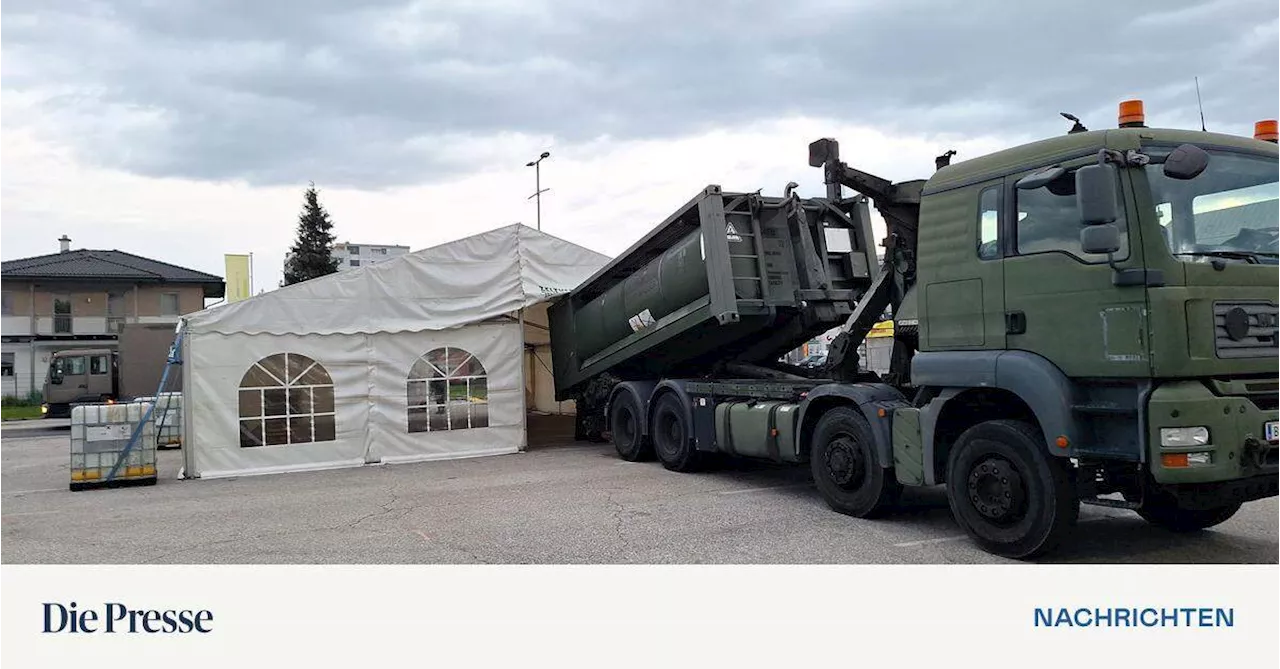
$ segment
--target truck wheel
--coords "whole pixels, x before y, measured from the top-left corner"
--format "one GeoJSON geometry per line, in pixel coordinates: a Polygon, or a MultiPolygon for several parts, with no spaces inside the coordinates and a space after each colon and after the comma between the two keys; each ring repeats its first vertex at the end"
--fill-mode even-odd
{"type": "Polygon", "coordinates": [[[1078,519],[1079,501],[1072,484],[1068,460],[1049,455],[1039,430],[1024,422],[1008,420],[981,422],[962,433],[951,450],[946,476],[948,499],[955,519],[977,544],[990,553],[1016,559],[1028,558],[1052,549],[1067,535],[1078,519]]]}
{"type": "Polygon", "coordinates": [[[633,396],[628,392],[620,392],[610,407],[610,418],[609,422],[611,439],[619,456],[624,460],[634,462],[652,459],[653,449],[642,432],[643,421],[633,396]]]}
{"type": "Polygon", "coordinates": [[[698,470],[703,462],[702,454],[696,451],[690,438],[691,432],[682,404],[674,393],[666,393],[659,398],[654,410],[651,432],[654,451],[664,467],[672,471],[689,472],[698,470]]]}
{"type": "Polygon", "coordinates": [[[1137,511],[1140,516],[1152,524],[1176,532],[1192,532],[1202,530],[1222,523],[1229,519],[1241,508],[1242,504],[1237,502],[1214,508],[1192,510],[1179,508],[1174,497],[1162,494],[1155,493],[1149,495],[1137,511]]]}
{"type": "Polygon", "coordinates": [[[860,410],[850,407],[836,407],[823,414],[815,427],[810,456],[811,469],[814,481],[822,497],[834,511],[862,518],[870,518],[880,515],[896,502],[901,490],[892,469],[883,467],[877,455],[869,425],[860,410]]]}

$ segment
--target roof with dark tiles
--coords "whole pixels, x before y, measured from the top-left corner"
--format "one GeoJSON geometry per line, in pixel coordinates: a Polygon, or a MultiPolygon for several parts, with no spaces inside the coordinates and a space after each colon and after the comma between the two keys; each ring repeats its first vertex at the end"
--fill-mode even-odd
{"type": "Polygon", "coordinates": [[[123,281],[139,283],[181,283],[206,285],[206,297],[218,297],[222,295],[225,284],[222,277],[115,250],[79,249],[39,256],[3,261],[1,274],[4,280],[83,280],[87,281],[100,280],[123,281]]]}

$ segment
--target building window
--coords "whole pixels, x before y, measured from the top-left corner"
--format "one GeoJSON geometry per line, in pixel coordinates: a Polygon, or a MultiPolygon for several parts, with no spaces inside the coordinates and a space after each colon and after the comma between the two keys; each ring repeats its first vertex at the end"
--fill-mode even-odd
{"type": "Polygon", "coordinates": [[[387,255],[387,249],[385,248],[377,248],[372,251],[374,254],[383,255],[387,255]]]}
{"type": "Polygon", "coordinates": [[[72,301],[69,295],[54,296],[53,303],[53,325],[55,334],[68,334],[72,333],[72,301]]]}
{"type": "Polygon", "coordinates": [[[121,292],[109,292],[107,298],[106,306],[107,322],[107,332],[111,334],[118,334],[123,330],[127,310],[126,303],[126,294],[121,292]]]}
{"type": "Polygon", "coordinates": [[[0,376],[11,377],[15,375],[15,353],[11,352],[6,352],[1,354],[0,355],[0,376]]]}
{"type": "Polygon", "coordinates": [[[4,315],[6,316],[13,315],[13,294],[9,292],[0,293],[0,315],[4,315]]]}
{"type": "Polygon", "coordinates": [[[109,360],[109,356],[103,355],[96,355],[89,358],[89,370],[91,375],[104,375],[108,373],[110,369],[109,360]]]}
{"type": "Polygon", "coordinates": [[[488,400],[486,371],[478,359],[470,353],[460,348],[446,347],[433,350],[419,358],[412,367],[407,379],[408,432],[412,433],[488,427],[488,400]]]}
{"type": "Polygon", "coordinates": [[[165,316],[176,316],[180,315],[180,307],[179,294],[174,292],[160,294],[160,315],[165,316]]]}
{"type": "Polygon", "coordinates": [[[309,357],[291,353],[282,353],[267,357],[254,364],[243,376],[239,386],[240,447],[251,447],[332,441],[336,438],[334,391],[332,379],[324,368],[309,357]]]}
{"type": "Polygon", "coordinates": [[[999,257],[1000,253],[998,241],[999,237],[998,223],[999,217],[1000,191],[999,187],[990,187],[981,192],[979,204],[979,229],[978,256],[982,259],[993,259],[999,257]]]}
{"type": "Polygon", "coordinates": [[[350,255],[360,255],[360,246],[352,246],[348,246],[347,248],[350,255]]]}
{"type": "Polygon", "coordinates": [[[348,264],[352,267],[359,267],[361,264],[361,260],[359,259],[350,259],[348,264]]]}

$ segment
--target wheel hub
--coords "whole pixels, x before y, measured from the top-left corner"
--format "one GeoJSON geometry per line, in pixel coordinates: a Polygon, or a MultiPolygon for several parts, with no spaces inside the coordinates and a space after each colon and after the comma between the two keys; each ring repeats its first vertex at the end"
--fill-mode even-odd
{"type": "Polygon", "coordinates": [[[844,489],[852,489],[857,487],[864,477],[866,465],[865,458],[857,444],[846,438],[839,438],[831,443],[826,452],[826,462],[827,470],[833,482],[838,486],[844,489]]]}
{"type": "Polygon", "coordinates": [[[989,457],[976,463],[970,471],[967,482],[967,488],[969,500],[977,511],[986,518],[998,522],[1008,522],[1021,516],[1025,502],[1025,496],[1023,483],[1017,470],[1005,459],[998,457],[989,457]]]}
{"type": "Polygon", "coordinates": [[[634,437],[636,430],[636,423],[634,413],[625,410],[621,412],[620,421],[618,432],[623,439],[629,442],[634,437]]]}
{"type": "Polygon", "coordinates": [[[678,418],[669,412],[663,412],[659,414],[654,433],[655,444],[660,452],[669,457],[675,457],[682,447],[683,430],[678,418]]]}

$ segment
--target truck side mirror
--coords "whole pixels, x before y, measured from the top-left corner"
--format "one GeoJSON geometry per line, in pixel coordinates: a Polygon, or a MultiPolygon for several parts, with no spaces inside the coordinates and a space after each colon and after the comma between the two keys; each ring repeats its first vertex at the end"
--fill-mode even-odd
{"type": "Polygon", "coordinates": [[[1118,218],[1116,169],[1112,164],[1084,165],[1076,171],[1075,178],[1077,203],[1082,222],[1089,226],[1112,223],[1118,218]]]}
{"type": "Polygon", "coordinates": [[[1080,238],[1082,251],[1087,254],[1109,254],[1118,251],[1120,247],[1120,231],[1112,222],[1085,227],[1081,232],[1080,238]]]}
{"type": "Polygon", "coordinates": [[[1183,144],[1170,153],[1163,165],[1163,174],[1167,177],[1178,180],[1188,180],[1197,177],[1207,168],[1210,158],[1208,153],[1196,145],[1190,144],[1183,144]]]}

